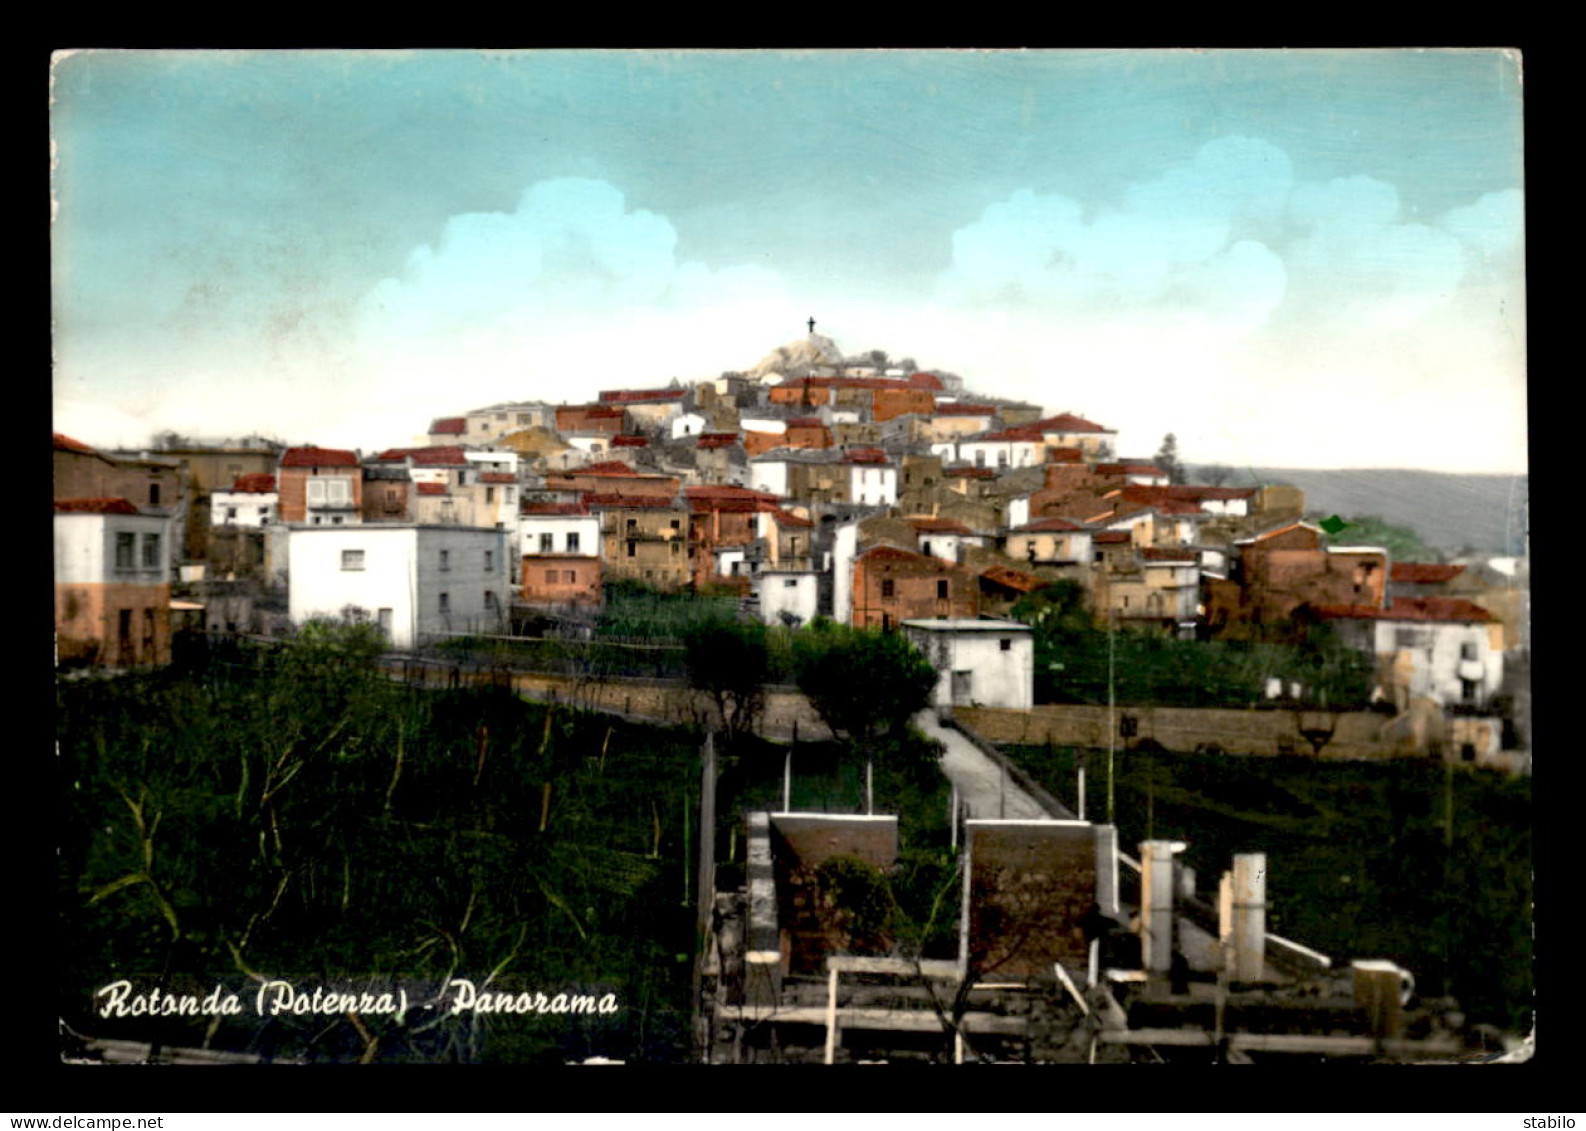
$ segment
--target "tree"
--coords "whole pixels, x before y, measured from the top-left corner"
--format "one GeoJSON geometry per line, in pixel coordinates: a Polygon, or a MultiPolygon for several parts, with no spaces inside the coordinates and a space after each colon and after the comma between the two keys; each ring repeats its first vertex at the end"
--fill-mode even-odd
{"type": "Polygon", "coordinates": [[[723,733],[729,745],[745,734],[752,732],[764,704],[765,685],[770,673],[770,655],[767,643],[767,629],[763,623],[711,618],[693,625],[683,635],[686,665],[691,686],[709,695],[716,707],[723,733]]]}
{"type": "Polygon", "coordinates": [[[912,716],[928,704],[938,675],[924,655],[899,634],[851,628],[822,620],[799,634],[793,643],[796,682],[836,737],[868,752],[874,740],[900,732],[912,716]]]}
{"type": "Polygon", "coordinates": [[[1200,476],[1207,485],[1218,487],[1225,485],[1233,476],[1233,470],[1226,465],[1216,464],[1200,468],[1200,476]]]}
{"type": "Polygon", "coordinates": [[[1183,466],[1178,462],[1176,436],[1171,432],[1166,434],[1158,451],[1153,458],[1153,463],[1168,475],[1170,484],[1182,484],[1184,477],[1183,466]]]}

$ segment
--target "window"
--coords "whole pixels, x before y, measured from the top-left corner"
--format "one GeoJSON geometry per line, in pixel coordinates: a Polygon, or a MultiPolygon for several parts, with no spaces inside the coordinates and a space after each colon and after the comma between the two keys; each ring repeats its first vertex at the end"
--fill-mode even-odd
{"type": "Polygon", "coordinates": [[[117,569],[134,569],[134,556],[135,534],[128,532],[116,533],[115,550],[115,565],[117,569]]]}
{"type": "Polygon", "coordinates": [[[484,593],[484,607],[486,612],[493,614],[497,612],[496,592],[487,589],[484,593]]]}
{"type": "Polygon", "coordinates": [[[931,547],[931,542],[927,540],[921,543],[921,552],[927,556],[931,556],[932,552],[931,547]]]}
{"type": "Polygon", "coordinates": [[[628,518],[626,521],[626,530],[631,533],[637,531],[637,520],[634,518],[628,518]]]}
{"type": "Polygon", "coordinates": [[[545,570],[545,580],[547,584],[555,584],[558,579],[558,575],[559,571],[555,570],[545,570]]]}
{"type": "Polygon", "coordinates": [[[563,579],[566,584],[576,584],[576,572],[572,570],[568,570],[563,572],[563,579]]]}
{"type": "Polygon", "coordinates": [[[632,558],[636,556],[636,542],[632,541],[628,541],[626,544],[626,556],[632,558]]]}
{"type": "Polygon", "coordinates": [[[346,571],[362,571],[365,567],[365,551],[361,549],[348,549],[341,552],[341,570],[346,571]]]}
{"type": "Polygon", "coordinates": [[[575,553],[580,551],[580,535],[576,532],[571,532],[566,535],[566,551],[569,553],[575,553]]]}
{"type": "Polygon", "coordinates": [[[937,581],[937,598],[940,600],[946,600],[949,595],[949,582],[945,579],[941,579],[937,581]]]}
{"type": "Polygon", "coordinates": [[[531,418],[529,413],[518,413],[516,416],[516,422],[520,425],[527,425],[531,423],[531,418]]]}
{"type": "Polygon", "coordinates": [[[234,522],[237,517],[237,507],[227,507],[225,514],[225,522],[234,522]]]}
{"type": "Polygon", "coordinates": [[[539,553],[546,554],[553,552],[554,544],[554,535],[551,533],[541,533],[539,540],[539,553]]]}
{"type": "Polygon", "coordinates": [[[485,494],[485,501],[488,505],[494,502],[494,487],[487,486],[485,494]]]}
{"type": "Polygon", "coordinates": [[[670,529],[674,531],[680,531],[680,520],[674,518],[670,523],[670,529]]]}
{"type": "Polygon", "coordinates": [[[1473,641],[1466,641],[1461,644],[1461,660],[1468,661],[1477,660],[1477,644],[1473,641]]]}
{"type": "Polygon", "coordinates": [[[351,481],[344,477],[327,477],[325,478],[312,478],[307,481],[306,501],[309,506],[349,506],[352,500],[351,481]]]}
{"type": "Polygon", "coordinates": [[[999,641],[1000,651],[1007,652],[1011,651],[1012,640],[1008,638],[1004,638],[999,641]]]}
{"type": "Polygon", "coordinates": [[[449,614],[449,593],[445,592],[440,592],[438,599],[438,606],[439,612],[443,615],[449,614]]]}
{"type": "Polygon", "coordinates": [[[789,578],[784,581],[784,588],[796,588],[798,580],[789,578]]]}
{"type": "Polygon", "coordinates": [[[891,579],[883,579],[881,594],[883,598],[891,598],[895,596],[895,582],[891,579]]]}
{"type": "Polygon", "coordinates": [[[159,483],[152,483],[149,487],[149,505],[156,506],[160,505],[161,499],[161,491],[159,483]]]}
{"type": "Polygon", "coordinates": [[[449,550],[443,549],[439,551],[439,569],[442,571],[449,571],[450,567],[449,560],[449,550]]]}
{"type": "Polygon", "coordinates": [[[160,534],[146,534],[143,539],[142,546],[142,564],[144,568],[158,568],[160,564],[160,534]]]}
{"type": "Polygon", "coordinates": [[[484,568],[486,572],[491,572],[494,568],[494,559],[493,550],[486,549],[484,552],[484,568]]]}

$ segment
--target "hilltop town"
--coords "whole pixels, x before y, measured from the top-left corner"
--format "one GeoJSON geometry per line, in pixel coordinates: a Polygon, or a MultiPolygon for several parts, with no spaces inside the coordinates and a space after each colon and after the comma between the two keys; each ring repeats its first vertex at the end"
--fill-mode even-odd
{"type": "MultiPolygon", "coordinates": [[[[710,379],[604,390],[589,404],[528,399],[464,409],[372,453],[255,437],[211,444],[168,434],[144,451],[103,451],[59,433],[54,438],[57,665],[72,678],[177,665],[228,640],[288,641],[310,624],[377,632],[387,672],[496,667],[524,694],[673,722],[730,719],[654,689],[678,669],[641,671],[535,664],[548,642],[592,642],[612,603],[637,595],[704,602],[793,639],[828,623],[907,639],[935,674],[919,728],[940,747],[953,796],[943,823],[964,860],[958,960],[919,952],[901,959],[893,938],[829,915],[831,867],[888,869],[901,853],[899,820],[866,800],[863,813],[795,811],[792,786],[730,834],[732,865],[743,843],[742,885],[721,881],[709,837],[699,847],[696,1051],[705,1060],[908,1058],[918,1033],[947,1031],[988,1059],[1127,1059],[1142,1049],[1210,1049],[1227,1061],[1274,1053],[1401,1058],[1452,1056],[1471,1047],[1452,1000],[1411,1003],[1409,973],[1388,961],[1340,972],[1325,955],[1264,926],[1265,856],[1236,853],[1214,899],[1198,896],[1179,843],[1147,835],[1132,856],[1092,769],[1088,802],[1083,758],[1058,780],[1009,756],[1010,747],[1310,758],[1315,765],[1414,759],[1454,769],[1530,772],[1525,560],[1407,561],[1352,539],[1349,516],[1315,515],[1292,484],[1190,483],[1171,436],[1144,442],[1072,405],[1028,405],[881,352],[848,356],[811,327],[749,368],[710,379]],[[1296,1007],[1286,991],[1322,997],[1296,1007]]],[[[771,741],[810,739],[830,717],[790,692],[758,702],[749,726],[771,741]]],[[[700,828],[717,826],[709,775],[697,809],[700,828]]],[[[627,637],[617,645],[661,650],[677,643],[627,637]]]]}

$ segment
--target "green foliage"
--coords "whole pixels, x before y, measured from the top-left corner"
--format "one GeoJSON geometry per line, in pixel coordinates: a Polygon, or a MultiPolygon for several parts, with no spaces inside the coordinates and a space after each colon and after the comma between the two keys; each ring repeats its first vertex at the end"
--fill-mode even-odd
{"type": "Polygon", "coordinates": [[[1164,437],[1160,448],[1153,458],[1152,463],[1168,475],[1170,484],[1180,484],[1184,482],[1184,469],[1178,458],[1176,435],[1168,433],[1164,437]]]}
{"type": "Polygon", "coordinates": [[[856,856],[840,855],[828,859],[816,869],[815,881],[821,904],[821,915],[849,944],[844,949],[872,952],[889,946],[894,908],[893,896],[885,874],[856,856]]]}
{"type": "Polygon", "coordinates": [[[322,663],[319,654],[357,655],[336,629],[314,630],[306,643],[203,672],[63,683],[58,688],[61,777],[59,896],[63,919],[61,1016],[81,1033],[315,1060],[535,1062],[601,1054],[635,1060],[682,1060],[688,1051],[688,966],[674,957],[691,949],[691,912],[684,905],[684,813],[697,796],[698,758],[691,737],[528,704],[500,691],[411,691],[364,667],[322,663]],[[123,976],[146,988],[205,993],[219,983],[248,997],[255,974],[311,985],[405,984],[438,990],[452,976],[499,988],[616,994],[621,1011],[608,1016],[410,1015],[405,1025],[384,1016],[255,1017],[251,1007],[209,1031],[209,1017],[103,1019],[91,1010],[93,991],[123,976]]]}
{"type": "MultiPolygon", "coordinates": [[[[1424,543],[1419,535],[1412,528],[1391,524],[1375,514],[1345,518],[1346,526],[1329,540],[1335,545],[1363,545],[1383,547],[1388,551],[1391,561],[1442,562],[1442,553],[1424,543]]],[[[1309,521],[1318,521],[1319,516],[1313,516],[1309,521]]]]}
{"type": "Polygon", "coordinates": [[[767,628],[762,622],[731,619],[711,619],[689,626],[682,638],[690,685],[709,694],[716,705],[721,726],[729,743],[753,729],[764,702],[765,686],[771,675],[767,628]]]}
{"type": "MultiPolygon", "coordinates": [[[[1212,890],[1235,852],[1267,852],[1271,930],[1328,953],[1336,964],[1355,958],[1389,958],[1414,971],[1421,994],[1453,993],[1471,1017],[1516,1032],[1529,1031],[1532,1002],[1532,811],[1529,779],[1414,760],[1379,763],[1318,763],[1311,759],[1154,753],[1133,749],[1115,755],[1115,790],[1120,846],[1132,846],[1148,836],[1187,841],[1186,862],[1198,871],[1202,891],[1212,890]]],[[[1012,748],[1009,754],[1057,796],[1073,797],[1077,751],[1069,748],[1012,748]]],[[[1089,815],[1104,819],[1105,752],[1088,752],[1089,815]]]]}
{"type": "Polygon", "coordinates": [[[672,643],[697,624],[730,619],[735,615],[738,603],[735,597],[704,596],[691,593],[657,590],[635,582],[626,581],[607,584],[605,588],[605,605],[596,627],[596,635],[672,643]]]}
{"type": "Polygon", "coordinates": [[[1296,621],[1289,631],[1300,643],[1255,643],[1243,641],[1185,641],[1124,628],[1111,634],[1094,626],[1086,612],[1084,591],[1076,584],[1064,580],[1029,595],[1013,606],[1012,615],[1034,627],[1035,697],[1038,703],[1106,704],[1110,679],[1117,704],[1199,707],[1248,707],[1262,702],[1267,678],[1274,677],[1303,686],[1302,701],[1335,709],[1368,708],[1373,677],[1372,658],[1340,642],[1326,624],[1296,621]]]}
{"type": "Polygon", "coordinates": [[[927,705],[937,680],[937,674],[924,655],[900,634],[852,628],[824,620],[815,622],[794,638],[793,654],[796,682],[835,735],[866,748],[875,737],[900,732],[912,716],[927,705]]]}

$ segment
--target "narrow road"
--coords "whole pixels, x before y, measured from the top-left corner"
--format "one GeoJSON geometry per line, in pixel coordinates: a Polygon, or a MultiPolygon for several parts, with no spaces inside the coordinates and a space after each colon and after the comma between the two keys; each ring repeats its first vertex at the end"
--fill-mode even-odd
{"type": "Polygon", "coordinates": [[[991,759],[960,733],[939,723],[934,710],[928,709],[915,716],[914,723],[924,734],[941,742],[945,749],[941,761],[942,771],[956,787],[960,798],[967,804],[970,817],[977,819],[1050,819],[1050,815],[991,759]]]}

